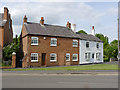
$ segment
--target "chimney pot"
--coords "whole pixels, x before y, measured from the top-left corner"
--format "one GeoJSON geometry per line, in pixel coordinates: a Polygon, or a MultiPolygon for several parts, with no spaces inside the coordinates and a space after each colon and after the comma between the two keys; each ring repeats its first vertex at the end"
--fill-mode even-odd
{"type": "Polygon", "coordinates": [[[95,36],[95,30],[93,25],[92,28],[92,35],[95,36]]]}
{"type": "Polygon", "coordinates": [[[40,24],[43,25],[44,25],[44,17],[41,17],[40,24]]]}
{"type": "Polygon", "coordinates": [[[70,24],[68,20],[66,27],[70,28],[71,30],[71,22],[70,24]]]}
{"type": "Polygon", "coordinates": [[[7,7],[4,7],[4,20],[8,20],[8,13],[9,11],[7,7]]]}
{"type": "Polygon", "coordinates": [[[25,14],[24,19],[24,23],[27,23],[27,18],[25,14]]]}

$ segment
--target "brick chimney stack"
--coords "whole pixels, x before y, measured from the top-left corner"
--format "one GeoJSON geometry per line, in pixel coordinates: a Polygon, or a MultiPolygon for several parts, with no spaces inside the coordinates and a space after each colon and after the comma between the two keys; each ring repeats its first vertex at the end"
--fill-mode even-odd
{"type": "Polygon", "coordinates": [[[66,25],[66,27],[67,27],[71,29],[71,23],[69,23],[69,20],[66,25]]]}
{"type": "Polygon", "coordinates": [[[8,20],[8,15],[9,11],[7,7],[4,7],[4,20],[8,20]]]}
{"type": "Polygon", "coordinates": [[[94,30],[94,26],[92,26],[92,30],[94,30]]]}
{"type": "Polygon", "coordinates": [[[26,23],[27,23],[27,18],[25,14],[23,22],[26,23]]]}
{"type": "Polygon", "coordinates": [[[43,25],[44,25],[44,17],[41,17],[40,24],[43,25]]]}

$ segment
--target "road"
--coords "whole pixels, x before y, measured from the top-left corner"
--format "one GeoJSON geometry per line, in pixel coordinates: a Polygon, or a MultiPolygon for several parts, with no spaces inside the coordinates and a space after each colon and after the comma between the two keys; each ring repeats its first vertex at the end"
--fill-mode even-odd
{"type": "Polygon", "coordinates": [[[2,75],[2,87],[5,88],[118,88],[118,75],[116,73],[112,74],[96,74],[98,75],[94,74],[71,74],[73,75],[69,74],[41,74],[37,72],[28,72],[30,73],[26,72],[27,73],[23,72],[3,72],[2,75]]]}

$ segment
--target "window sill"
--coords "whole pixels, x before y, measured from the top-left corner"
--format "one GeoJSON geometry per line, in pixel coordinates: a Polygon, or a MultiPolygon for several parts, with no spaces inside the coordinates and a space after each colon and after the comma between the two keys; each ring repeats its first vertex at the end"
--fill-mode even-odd
{"type": "Polygon", "coordinates": [[[70,60],[66,60],[66,62],[70,62],[70,60]]]}
{"type": "Polygon", "coordinates": [[[57,60],[50,60],[50,62],[57,62],[57,60]]]}
{"type": "Polygon", "coordinates": [[[79,60],[72,60],[73,62],[77,62],[79,60]]]}
{"type": "Polygon", "coordinates": [[[38,62],[38,60],[36,61],[37,60],[33,61],[30,62],[38,62]]]}
{"type": "Polygon", "coordinates": [[[38,46],[38,44],[31,44],[31,46],[38,46]]]}
{"type": "Polygon", "coordinates": [[[79,47],[77,46],[72,46],[75,47],[79,47]]]}
{"type": "Polygon", "coordinates": [[[52,47],[56,47],[58,45],[49,45],[52,47]]]}

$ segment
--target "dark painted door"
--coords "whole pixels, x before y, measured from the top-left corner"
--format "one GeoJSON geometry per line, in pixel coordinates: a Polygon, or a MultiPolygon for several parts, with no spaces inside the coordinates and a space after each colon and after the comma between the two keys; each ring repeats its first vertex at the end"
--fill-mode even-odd
{"type": "Polygon", "coordinates": [[[46,60],[46,53],[42,53],[42,66],[46,65],[45,64],[45,60],[46,62],[45,58],[46,60]]]}

